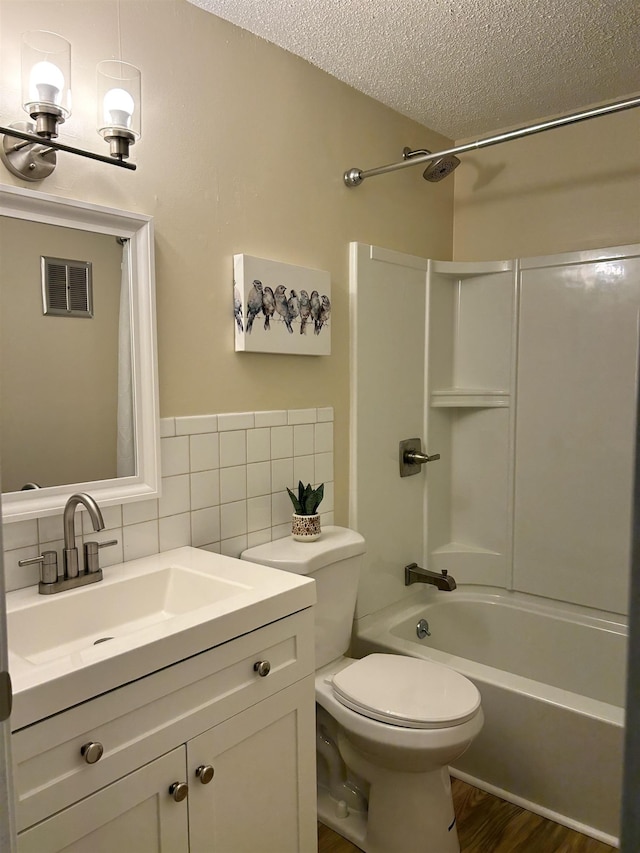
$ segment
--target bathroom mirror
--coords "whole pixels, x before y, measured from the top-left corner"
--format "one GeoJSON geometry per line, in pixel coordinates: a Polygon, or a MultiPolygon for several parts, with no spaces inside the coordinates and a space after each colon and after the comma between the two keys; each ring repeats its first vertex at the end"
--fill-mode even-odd
{"type": "Polygon", "coordinates": [[[0,460],[3,486],[2,505],[4,522],[52,514],[61,511],[70,494],[88,490],[103,506],[157,496],[159,483],[159,445],[153,242],[153,226],[151,217],[0,185],[0,319],[2,323],[0,370],[0,460]],[[73,300],[70,311],[57,310],[68,294],[73,300]],[[52,305],[45,305],[45,292],[52,305]]]}

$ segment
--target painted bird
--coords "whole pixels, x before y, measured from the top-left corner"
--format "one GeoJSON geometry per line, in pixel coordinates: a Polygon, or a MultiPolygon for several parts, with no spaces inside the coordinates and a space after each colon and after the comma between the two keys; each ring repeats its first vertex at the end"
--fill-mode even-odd
{"type": "Polygon", "coordinates": [[[310,303],[309,296],[306,290],[300,290],[298,299],[299,305],[300,327],[300,334],[306,334],[306,325],[310,315],[310,303]]]}
{"type": "Polygon", "coordinates": [[[280,315],[285,323],[286,326],[289,333],[293,333],[293,329],[291,325],[291,319],[289,315],[289,310],[286,295],[286,289],[284,285],[279,285],[275,291],[275,304],[276,310],[280,315]]]}
{"type": "Polygon", "coordinates": [[[318,334],[318,324],[320,320],[320,315],[322,307],[319,295],[317,290],[313,290],[310,297],[310,310],[311,316],[314,322],[314,329],[316,334],[318,334]]]}
{"type": "Polygon", "coordinates": [[[234,285],[234,315],[239,331],[243,333],[242,309],[242,305],[240,295],[238,289],[234,285]]]}
{"type": "Polygon", "coordinates": [[[321,300],[321,308],[319,318],[315,328],[315,334],[320,334],[321,328],[329,319],[331,311],[331,304],[329,299],[326,295],[322,295],[321,300]]]}
{"type": "Polygon", "coordinates": [[[267,286],[264,286],[262,297],[262,310],[265,318],[264,323],[264,330],[270,330],[270,319],[273,315],[275,310],[275,300],[274,293],[271,287],[267,286]]]}
{"type": "Polygon", "coordinates": [[[299,313],[299,300],[297,292],[293,288],[290,291],[290,296],[287,301],[287,305],[289,313],[289,317],[290,321],[298,317],[299,313]]]}
{"type": "Polygon", "coordinates": [[[255,318],[262,310],[262,294],[263,290],[262,283],[258,280],[254,280],[247,299],[247,311],[246,332],[251,333],[253,322],[255,318]]]}

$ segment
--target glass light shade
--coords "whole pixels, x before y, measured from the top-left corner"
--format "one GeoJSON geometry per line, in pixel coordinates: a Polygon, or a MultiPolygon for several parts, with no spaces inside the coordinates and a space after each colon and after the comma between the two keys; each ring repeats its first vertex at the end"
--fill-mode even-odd
{"type": "Polygon", "coordinates": [[[22,100],[24,110],[32,116],[41,112],[49,112],[57,116],[63,121],[71,115],[71,45],[62,37],[54,33],[42,31],[33,31],[22,34],[22,100]]]}
{"type": "Polygon", "coordinates": [[[104,60],[97,65],[97,128],[100,135],[107,139],[115,135],[128,137],[133,142],[141,137],[141,71],[131,64],[116,60],[104,60]]]}

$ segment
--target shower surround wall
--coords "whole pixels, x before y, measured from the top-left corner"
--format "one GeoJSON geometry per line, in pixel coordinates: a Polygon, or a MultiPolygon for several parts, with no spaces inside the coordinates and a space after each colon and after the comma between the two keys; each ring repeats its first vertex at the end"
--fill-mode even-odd
{"type": "Polygon", "coordinates": [[[369,543],[356,614],[361,618],[399,600],[429,593],[403,584],[403,565],[423,560],[431,570],[447,569],[460,583],[499,587],[615,614],[626,614],[631,520],[631,478],[635,439],[635,388],[640,300],[640,247],[626,246],[515,261],[475,262],[430,261],[366,245],[352,243],[353,354],[351,521],[369,543]],[[442,455],[413,478],[398,477],[398,441],[421,436],[426,453],[442,455]]]}
{"type": "MultiPolygon", "coordinates": [[[[236,557],[247,548],[290,535],[292,506],[285,487],[292,487],[299,481],[325,484],[325,495],[320,508],[322,525],[334,523],[333,407],[311,408],[166,418],[161,420],[162,496],[157,499],[102,508],[106,529],[95,534],[86,512],[81,512],[76,525],[79,548],[81,535],[88,540],[106,541],[116,538],[119,544],[100,551],[100,566],[104,567],[186,545],[190,545],[236,557]]],[[[35,584],[38,580],[38,567],[18,567],[18,560],[34,557],[46,549],[62,550],[62,515],[4,524],[3,528],[4,564],[7,591],[35,584]]]]}

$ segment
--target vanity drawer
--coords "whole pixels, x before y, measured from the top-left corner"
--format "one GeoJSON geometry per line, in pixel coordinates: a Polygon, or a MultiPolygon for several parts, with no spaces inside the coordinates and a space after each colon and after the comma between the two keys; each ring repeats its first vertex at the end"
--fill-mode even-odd
{"type": "Polygon", "coordinates": [[[103,695],[14,733],[12,743],[18,826],[21,830],[99,789],[210,728],[306,676],[314,671],[313,609],[306,609],[103,695]],[[88,764],[81,753],[82,747],[91,743],[101,744],[104,753],[96,763],[88,764]],[[262,660],[270,663],[269,675],[261,676],[253,667],[262,660]]]}

